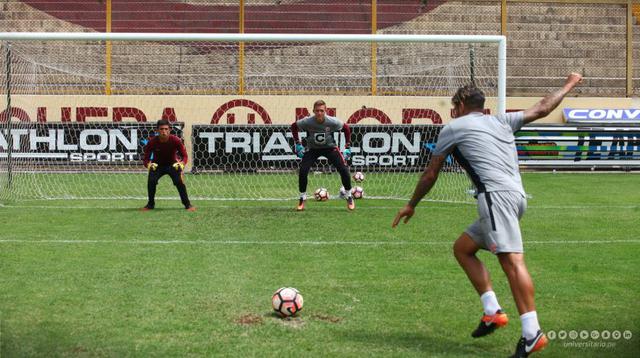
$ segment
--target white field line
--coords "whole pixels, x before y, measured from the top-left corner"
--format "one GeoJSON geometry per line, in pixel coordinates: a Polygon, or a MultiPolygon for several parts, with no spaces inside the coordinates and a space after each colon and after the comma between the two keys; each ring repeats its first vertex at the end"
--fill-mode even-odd
{"type": "MultiPolygon", "coordinates": [[[[0,208],[15,209],[70,209],[78,209],[87,210],[85,209],[118,210],[129,209],[133,210],[141,208],[146,203],[141,201],[140,206],[106,206],[86,205],[82,206],[46,205],[6,205],[0,204],[0,208]]],[[[208,205],[200,207],[195,203],[199,210],[214,209],[289,209],[294,210],[297,202],[292,201],[290,205],[208,205]]],[[[396,206],[382,206],[360,207],[360,210],[394,209],[399,210],[403,205],[398,205],[396,206]]],[[[170,205],[164,206],[156,205],[157,209],[171,210],[175,209],[176,211],[183,208],[179,205],[170,205]]],[[[331,210],[336,209],[345,210],[341,207],[329,207],[322,210],[331,210]]],[[[436,209],[439,207],[431,207],[428,209],[436,209]]]]}
{"type": "MultiPolygon", "coordinates": [[[[313,246],[427,246],[444,245],[448,246],[453,244],[453,242],[441,241],[417,241],[413,242],[403,241],[395,241],[391,240],[387,241],[253,241],[231,240],[80,240],[46,240],[4,239],[0,239],[0,244],[5,243],[46,244],[114,244],[137,245],[267,245],[271,246],[286,245],[313,246]]],[[[640,239],[630,239],[628,240],[572,240],[564,241],[560,240],[540,241],[525,241],[524,245],[565,245],[604,244],[608,245],[615,244],[640,244],[640,239]]]]}
{"type": "MultiPolygon", "coordinates": [[[[109,210],[136,209],[140,207],[134,206],[110,206],[88,205],[10,205],[0,204],[0,208],[15,209],[22,209],[26,208],[39,209],[78,209],[82,210],[91,209],[109,210]]],[[[579,209],[640,209],[640,204],[636,205],[543,205],[529,205],[527,209],[579,209]]],[[[200,207],[203,211],[208,208],[217,209],[240,209],[244,208],[251,209],[294,209],[296,203],[292,201],[292,205],[208,205],[200,207]]],[[[385,210],[392,209],[399,210],[404,205],[400,204],[395,206],[360,206],[358,210],[385,210]]],[[[458,205],[463,206],[468,206],[472,204],[461,203],[457,204],[449,203],[438,205],[422,206],[427,210],[431,210],[450,207],[458,205]]],[[[158,208],[167,209],[181,209],[180,205],[171,205],[163,207],[159,206],[158,208]]],[[[146,203],[141,201],[140,208],[146,203]]],[[[330,207],[329,209],[338,209],[338,207],[330,207]]]]}

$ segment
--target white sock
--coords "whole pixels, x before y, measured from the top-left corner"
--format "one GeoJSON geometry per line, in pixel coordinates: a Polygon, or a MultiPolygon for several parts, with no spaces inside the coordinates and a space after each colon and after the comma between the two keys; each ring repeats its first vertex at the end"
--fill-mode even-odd
{"type": "Polygon", "coordinates": [[[300,199],[305,200],[307,199],[307,195],[306,192],[302,192],[301,194],[300,192],[300,199]]]}
{"type": "Polygon", "coordinates": [[[530,311],[520,316],[522,327],[523,336],[528,340],[533,339],[536,335],[540,327],[537,317],[536,311],[530,311]]]}
{"type": "Polygon", "coordinates": [[[498,302],[494,291],[487,291],[480,296],[481,301],[483,306],[484,312],[487,315],[492,315],[502,308],[501,307],[498,302]]]}

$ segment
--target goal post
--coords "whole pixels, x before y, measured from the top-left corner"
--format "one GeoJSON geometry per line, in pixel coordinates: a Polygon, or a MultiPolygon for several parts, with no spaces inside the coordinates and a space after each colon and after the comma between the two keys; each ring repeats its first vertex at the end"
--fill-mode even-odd
{"type": "MultiPolygon", "coordinates": [[[[314,99],[325,99],[329,111],[354,127],[352,171],[365,172],[365,198],[406,198],[412,193],[417,176],[427,163],[442,122],[448,120],[451,94],[460,86],[473,82],[486,92],[492,113],[506,112],[506,40],[504,36],[424,35],[207,34],[109,33],[0,33],[0,200],[103,198],[144,198],[146,194],[146,173],[140,162],[144,142],[154,134],[155,121],[163,117],[171,122],[173,132],[183,138],[191,160],[186,172],[189,191],[194,200],[217,199],[289,199],[297,196],[297,164],[289,124],[309,113],[314,99]]],[[[428,200],[469,201],[470,183],[457,164],[451,159],[428,200]]],[[[321,159],[310,177],[308,192],[326,186],[333,197],[338,194],[339,177],[327,162],[321,159]]],[[[159,197],[178,198],[169,180],[159,185],[159,197]]],[[[344,138],[339,134],[336,142],[344,147],[344,138]]]]}

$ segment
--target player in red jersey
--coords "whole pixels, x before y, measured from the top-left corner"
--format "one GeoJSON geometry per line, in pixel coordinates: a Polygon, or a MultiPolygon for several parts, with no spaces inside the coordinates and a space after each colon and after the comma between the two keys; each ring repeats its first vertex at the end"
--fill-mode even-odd
{"type": "Polygon", "coordinates": [[[180,138],[171,134],[168,120],[159,120],[157,123],[157,129],[158,135],[150,139],[144,149],[144,155],[143,164],[149,170],[148,181],[148,204],[140,210],[144,211],[148,211],[155,208],[155,197],[156,189],[159,179],[166,174],[170,176],[179,193],[182,203],[187,211],[195,211],[196,209],[190,202],[188,196],[184,179],[183,170],[188,160],[188,156],[185,147],[180,138]]]}

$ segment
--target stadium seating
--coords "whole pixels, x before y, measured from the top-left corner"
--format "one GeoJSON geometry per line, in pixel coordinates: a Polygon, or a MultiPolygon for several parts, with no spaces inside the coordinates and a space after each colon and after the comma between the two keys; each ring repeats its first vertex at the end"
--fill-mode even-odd
{"type": "MultiPolygon", "coordinates": [[[[537,96],[555,87],[568,71],[580,71],[586,75],[586,83],[578,91],[581,95],[602,96],[624,96],[626,92],[626,8],[620,5],[514,3],[508,6],[508,95],[537,96]]],[[[500,2],[474,1],[427,1],[380,1],[378,5],[378,32],[402,34],[417,33],[440,34],[500,34],[500,2]]],[[[238,9],[236,1],[209,0],[181,2],[154,0],[151,4],[142,1],[114,2],[112,30],[118,32],[238,32],[238,9]]],[[[323,33],[370,33],[370,2],[364,1],[354,5],[344,5],[344,1],[325,0],[322,6],[306,1],[246,1],[246,32],[323,33]]],[[[153,56],[152,63],[177,63],[175,58],[189,56],[191,61],[182,66],[216,66],[221,73],[212,75],[211,84],[231,91],[237,87],[237,79],[222,74],[237,73],[235,62],[214,53],[200,53],[198,49],[175,46],[162,46],[141,54],[121,46],[114,49],[113,79],[142,81],[170,92],[178,89],[174,86],[176,69],[170,67],[154,68],[154,73],[148,73],[149,55],[153,56]],[[136,73],[119,73],[118,63],[139,64],[128,68],[136,73]]],[[[79,2],[36,0],[12,0],[1,5],[0,31],[105,31],[105,6],[99,2],[79,2]]],[[[311,45],[304,48],[285,48],[272,50],[272,72],[278,77],[278,67],[285,68],[289,52],[322,53],[334,50],[330,45],[311,45]]],[[[382,67],[385,61],[395,63],[406,60],[412,54],[381,50],[379,57],[382,67]]],[[[640,45],[634,47],[634,88],[640,92],[640,45]]],[[[346,63],[369,57],[365,47],[343,55],[346,63]]],[[[189,79],[182,76],[180,89],[198,90],[189,86],[189,79]]],[[[640,43],[640,25],[634,25],[634,44],[640,43]]],[[[47,82],[61,82],[61,78],[48,78],[47,82]]],[[[337,74],[351,69],[336,67],[337,74]]],[[[634,5],[634,13],[638,16],[640,6],[634,5]]],[[[89,55],[99,61],[101,53],[89,55]]],[[[251,71],[252,61],[247,59],[247,69],[251,71]]],[[[74,80],[65,87],[73,86],[74,80]]]]}

